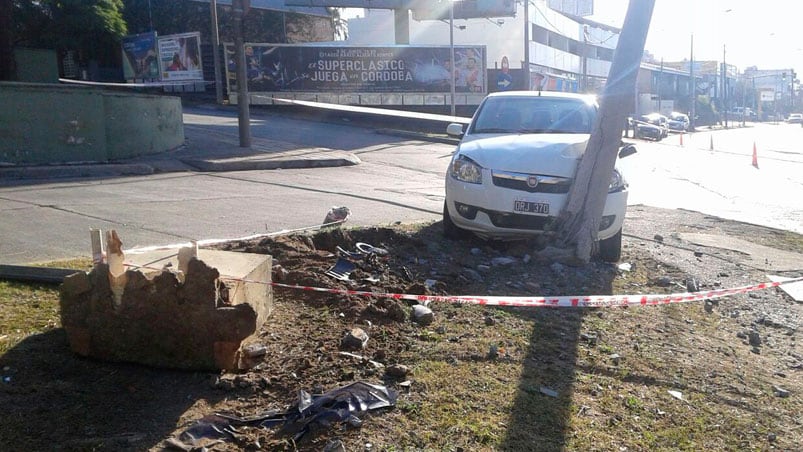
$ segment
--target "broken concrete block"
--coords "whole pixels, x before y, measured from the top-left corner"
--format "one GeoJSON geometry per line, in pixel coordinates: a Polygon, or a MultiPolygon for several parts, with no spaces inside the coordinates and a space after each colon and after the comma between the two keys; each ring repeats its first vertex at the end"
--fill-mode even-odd
{"type": "Polygon", "coordinates": [[[64,292],[74,296],[79,295],[88,291],[92,288],[89,278],[86,272],[80,271],[64,277],[61,289],[64,292]]]}
{"type": "Polygon", "coordinates": [[[116,305],[109,264],[99,264],[85,276],[91,288],[85,291],[75,290],[75,284],[62,284],[61,297],[62,323],[67,333],[71,349],[78,354],[104,360],[132,362],[161,367],[189,369],[237,369],[243,366],[242,346],[257,334],[272,311],[271,256],[210,250],[198,250],[198,257],[187,260],[187,271],[182,282],[170,268],[178,268],[174,251],[159,251],[131,256],[126,260],[125,283],[120,294],[120,302],[116,305]]]}

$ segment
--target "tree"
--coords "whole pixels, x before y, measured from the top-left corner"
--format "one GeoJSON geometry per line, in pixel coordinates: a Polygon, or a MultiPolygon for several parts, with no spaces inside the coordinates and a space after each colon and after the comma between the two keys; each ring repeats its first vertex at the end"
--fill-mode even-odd
{"type": "Polygon", "coordinates": [[[585,152],[580,163],[564,210],[561,214],[560,237],[565,245],[575,245],[575,258],[582,262],[588,262],[597,245],[597,235],[618,150],[621,143],[624,122],[632,104],[636,81],[654,5],[654,0],[630,0],[628,10],[608,77],[608,82],[601,97],[600,109],[585,152]]]}
{"type": "Polygon", "coordinates": [[[13,51],[13,37],[12,28],[13,22],[12,18],[13,10],[13,0],[0,0],[0,80],[13,80],[15,69],[13,51]]]}
{"type": "Polygon", "coordinates": [[[127,33],[127,27],[122,15],[123,4],[121,0],[15,0],[14,5],[14,44],[21,46],[62,50],[78,50],[88,58],[96,58],[107,55],[109,46],[117,46],[121,37],[127,33]]]}

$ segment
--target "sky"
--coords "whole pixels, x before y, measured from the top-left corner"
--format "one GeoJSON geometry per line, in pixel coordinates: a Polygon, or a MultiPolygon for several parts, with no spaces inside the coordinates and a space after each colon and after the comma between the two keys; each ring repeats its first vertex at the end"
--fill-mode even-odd
{"type": "MultiPolygon", "coordinates": [[[[726,62],[737,66],[741,72],[748,66],[756,66],[760,69],[777,69],[792,68],[799,73],[803,68],[803,16],[800,12],[800,2],[787,0],[656,0],[645,48],[659,60],[674,61],[689,59],[691,51],[691,37],[694,36],[694,60],[723,60],[723,48],[726,62]]],[[[595,0],[595,14],[588,19],[619,27],[623,24],[629,0],[595,0]]]]}
{"type": "MultiPolygon", "coordinates": [[[[803,3],[796,0],[656,0],[645,49],[655,56],[656,60],[677,61],[690,58],[692,34],[694,38],[694,59],[698,61],[709,60],[722,61],[723,53],[728,64],[736,65],[741,72],[748,66],[756,66],[760,69],[781,69],[792,68],[799,73],[803,70],[803,15],[800,8],[803,3]]],[[[588,19],[618,27],[623,25],[629,0],[594,0],[594,15],[588,19]]],[[[362,10],[353,10],[344,16],[361,15],[362,10]]]]}

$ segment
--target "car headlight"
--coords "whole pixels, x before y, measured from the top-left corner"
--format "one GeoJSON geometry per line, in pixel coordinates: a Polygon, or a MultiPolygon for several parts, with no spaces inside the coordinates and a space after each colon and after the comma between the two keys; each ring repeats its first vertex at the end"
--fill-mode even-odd
{"type": "Polygon", "coordinates": [[[616,169],[614,169],[609,187],[609,193],[613,193],[624,190],[628,185],[626,181],[620,172],[616,169]]]}
{"type": "Polygon", "coordinates": [[[478,184],[482,184],[482,168],[467,157],[461,155],[453,160],[450,173],[452,177],[460,181],[469,183],[478,184]]]}

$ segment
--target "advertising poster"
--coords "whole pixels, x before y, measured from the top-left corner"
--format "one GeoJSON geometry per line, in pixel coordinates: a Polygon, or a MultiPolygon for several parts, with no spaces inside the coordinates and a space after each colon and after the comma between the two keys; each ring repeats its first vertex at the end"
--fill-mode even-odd
{"type": "MultiPolygon", "coordinates": [[[[449,93],[452,79],[451,71],[454,71],[455,93],[483,93],[487,92],[486,71],[486,52],[484,46],[454,46],[455,64],[451,63],[449,47],[396,46],[373,47],[296,46],[290,45],[256,44],[246,44],[245,49],[249,92],[338,92],[449,93]]],[[[234,45],[226,44],[227,76],[230,92],[235,89],[236,73],[234,45]]]]}
{"type": "Polygon", "coordinates": [[[159,62],[161,77],[163,81],[197,80],[203,80],[203,77],[200,54],[200,32],[193,32],[164,36],[158,38],[158,46],[159,62]]]}
{"type": "Polygon", "coordinates": [[[131,82],[158,81],[160,77],[159,65],[157,55],[157,37],[156,32],[150,32],[141,34],[127,36],[122,39],[123,65],[124,77],[126,81],[131,82]]]}

